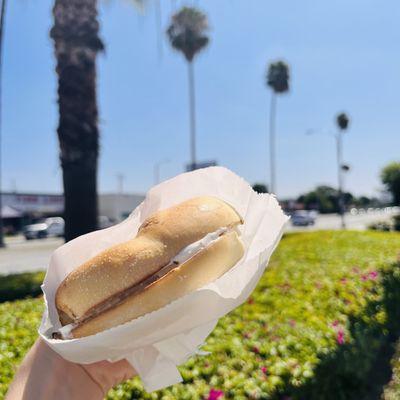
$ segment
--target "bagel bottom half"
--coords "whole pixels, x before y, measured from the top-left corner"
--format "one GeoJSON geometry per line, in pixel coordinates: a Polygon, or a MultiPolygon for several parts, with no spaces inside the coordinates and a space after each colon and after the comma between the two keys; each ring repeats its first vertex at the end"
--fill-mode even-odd
{"type": "Polygon", "coordinates": [[[221,236],[207,247],[182,264],[173,269],[160,279],[144,288],[141,292],[126,298],[122,302],[98,315],[78,323],[71,331],[71,337],[77,338],[91,335],[127,322],[158,309],[187,294],[217,279],[235,265],[242,257],[244,253],[243,244],[235,231],[230,231],[221,236]]]}

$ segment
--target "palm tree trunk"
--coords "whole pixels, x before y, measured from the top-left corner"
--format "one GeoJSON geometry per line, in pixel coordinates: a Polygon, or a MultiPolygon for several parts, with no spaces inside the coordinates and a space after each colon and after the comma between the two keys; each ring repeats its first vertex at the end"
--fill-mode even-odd
{"type": "Polygon", "coordinates": [[[341,220],[341,228],[344,229],[346,228],[344,213],[344,209],[343,186],[343,176],[342,163],[343,165],[342,158],[342,133],[343,132],[339,131],[336,136],[337,163],[338,173],[338,203],[339,213],[341,220]]]}
{"type": "Polygon", "coordinates": [[[1,143],[2,145],[1,129],[2,115],[1,110],[2,112],[2,71],[3,49],[3,41],[4,27],[6,7],[6,0],[2,0],[0,12],[0,248],[5,247],[4,239],[3,224],[3,219],[1,214],[2,210],[2,179],[1,181],[2,174],[1,165],[2,157],[1,159],[2,148],[1,143]]]}
{"type": "Polygon", "coordinates": [[[276,131],[275,133],[276,123],[276,93],[272,90],[270,107],[269,132],[269,139],[270,161],[270,193],[276,194],[276,171],[275,166],[276,168],[275,149],[275,139],[276,131]]]}
{"type": "Polygon", "coordinates": [[[54,20],[54,25],[50,33],[54,43],[57,62],[56,69],[58,76],[58,91],[59,123],[57,131],[59,140],[60,159],[63,175],[63,182],[65,206],[64,212],[65,222],[65,239],[68,241],[78,236],[97,229],[97,164],[99,148],[98,115],[96,96],[96,54],[103,49],[103,45],[98,36],[99,26],[97,19],[97,0],[56,0],[53,10],[54,20]]]}
{"type": "Polygon", "coordinates": [[[188,70],[189,92],[189,101],[190,123],[190,147],[191,161],[192,169],[196,168],[196,127],[195,104],[195,92],[194,73],[194,69],[193,62],[189,60],[188,65],[188,70]]]}

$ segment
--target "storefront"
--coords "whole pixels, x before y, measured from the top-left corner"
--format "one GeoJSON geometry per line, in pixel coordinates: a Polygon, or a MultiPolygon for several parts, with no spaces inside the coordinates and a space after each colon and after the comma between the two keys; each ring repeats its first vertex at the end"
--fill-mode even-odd
{"type": "MultiPolygon", "coordinates": [[[[34,222],[44,217],[62,216],[64,208],[64,199],[62,195],[58,194],[47,194],[15,193],[7,192],[1,194],[2,198],[2,209],[0,210],[3,221],[4,228],[7,233],[12,233],[20,231],[24,225],[34,222]]],[[[114,223],[119,222],[122,220],[143,201],[144,196],[140,194],[103,194],[99,196],[99,215],[102,219],[107,218],[114,223]]]]}

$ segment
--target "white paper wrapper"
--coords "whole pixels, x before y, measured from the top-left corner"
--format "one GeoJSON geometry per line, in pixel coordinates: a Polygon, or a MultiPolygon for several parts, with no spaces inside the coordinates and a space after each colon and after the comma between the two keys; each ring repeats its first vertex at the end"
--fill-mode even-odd
{"type": "Polygon", "coordinates": [[[42,287],[46,305],[39,332],[48,345],[67,360],[80,363],[91,363],[106,359],[112,361],[126,358],[138,372],[147,391],[153,391],[182,381],[177,367],[191,356],[200,353],[199,349],[212,331],[220,318],[244,302],[251,293],[262,275],[270,257],[280,239],[287,219],[273,195],[255,193],[245,181],[224,167],[212,167],[180,175],[156,186],[149,191],[143,203],[124,221],[118,225],[82,236],[60,247],[54,252],[42,287]],[[231,204],[241,215],[245,222],[240,228],[246,251],[244,256],[236,266],[215,281],[179,299],[160,309],[125,324],[89,337],[69,340],[51,339],[51,333],[61,327],[55,307],[55,293],[58,286],[68,273],[93,256],[105,249],[135,236],[140,225],[146,218],[157,210],[164,209],[190,198],[202,195],[213,195],[231,204]]]}

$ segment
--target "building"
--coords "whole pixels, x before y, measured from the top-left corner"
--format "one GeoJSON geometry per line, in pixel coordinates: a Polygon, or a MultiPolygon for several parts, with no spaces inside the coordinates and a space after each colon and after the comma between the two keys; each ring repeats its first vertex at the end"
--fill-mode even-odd
{"type": "MultiPolygon", "coordinates": [[[[5,192],[1,194],[2,200],[2,209],[0,210],[6,232],[11,232],[20,231],[24,225],[34,222],[41,218],[55,216],[62,216],[64,208],[64,200],[63,195],[57,194],[25,193],[19,193],[5,192]]],[[[140,194],[120,194],[99,194],[99,216],[106,217],[113,222],[119,222],[124,219],[143,201],[145,196],[140,194]]]]}
{"type": "Polygon", "coordinates": [[[111,221],[116,222],[122,221],[124,219],[144,200],[145,196],[140,194],[126,194],[123,193],[119,194],[101,194],[99,197],[99,215],[108,217],[111,221]]]}

